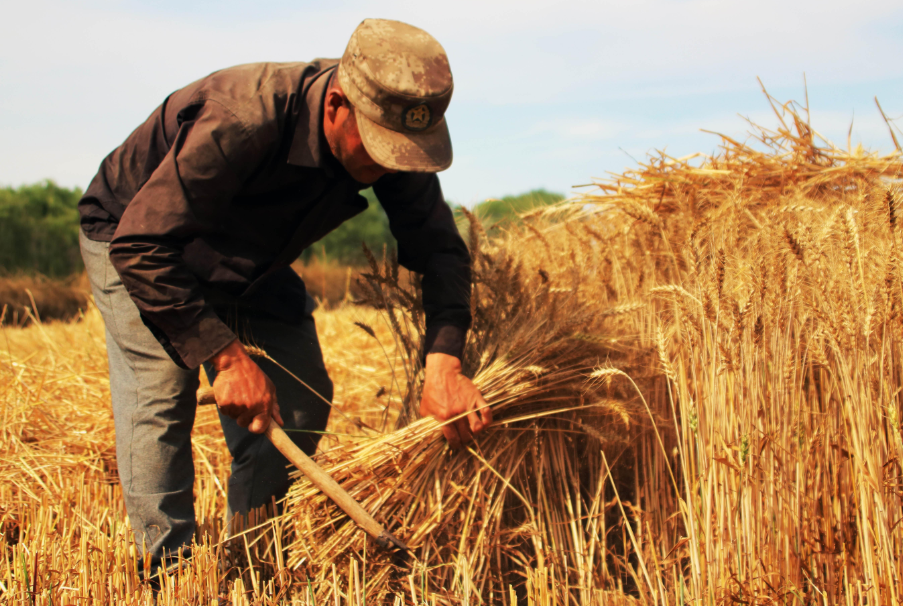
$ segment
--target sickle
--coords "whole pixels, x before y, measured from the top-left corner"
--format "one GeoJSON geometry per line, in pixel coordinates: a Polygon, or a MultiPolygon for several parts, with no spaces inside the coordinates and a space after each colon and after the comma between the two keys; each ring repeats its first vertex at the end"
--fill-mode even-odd
{"type": "MultiPolygon", "coordinates": [[[[312,484],[334,501],[357,525],[374,538],[379,546],[386,549],[396,548],[405,554],[410,554],[410,549],[378,522],[326,472],[309,457],[292,441],[275,421],[271,420],[265,432],[266,436],[281,453],[310,480],[312,484]]],[[[215,394],[212,388],[200,388],[197,393],[198,405],[216,404],[215,394]]]]}

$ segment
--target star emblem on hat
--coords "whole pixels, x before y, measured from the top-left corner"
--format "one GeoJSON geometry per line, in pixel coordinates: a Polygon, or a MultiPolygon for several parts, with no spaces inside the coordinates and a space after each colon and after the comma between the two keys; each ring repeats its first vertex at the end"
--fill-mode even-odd
{"type": "Polygon", "coordinates": [[[407,129],[415,131],[420,131],[429,127],[431,122],[431,113],[427,104],[423,103],[409,108],[405,111],[404,118],[404,125],[407,129]]]}

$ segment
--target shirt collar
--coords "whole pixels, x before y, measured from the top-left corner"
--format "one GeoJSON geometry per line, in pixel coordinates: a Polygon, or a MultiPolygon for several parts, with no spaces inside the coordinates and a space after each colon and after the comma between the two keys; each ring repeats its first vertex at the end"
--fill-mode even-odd
{"type": "Polygon", "coordinates": [[[328,176],[332,177],[334,172],[334,162],[323,132],[323,117],[324,101],[328,83],[335,68],[333,64],[315,75],[310,83],[301,92],[302,99],[300,105],[294,134],[287,160],[289,164],[305,167],[319,168],[325,171],[328,176]]]}

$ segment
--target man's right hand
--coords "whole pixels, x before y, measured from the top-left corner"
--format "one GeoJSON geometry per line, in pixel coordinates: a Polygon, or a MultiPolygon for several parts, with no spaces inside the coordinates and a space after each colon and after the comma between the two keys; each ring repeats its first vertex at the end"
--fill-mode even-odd
{"type": "Polygon", "coordinates": [[[224,414],[236,420],[238,426],[247,427],[252,433],[263,433],[267,428],[272,417],[280,426],[285,425],[280,415],[274,384],[249,356],[237,338],[210,359],[217,373],[213,385],[218,407],[224,414]]]}

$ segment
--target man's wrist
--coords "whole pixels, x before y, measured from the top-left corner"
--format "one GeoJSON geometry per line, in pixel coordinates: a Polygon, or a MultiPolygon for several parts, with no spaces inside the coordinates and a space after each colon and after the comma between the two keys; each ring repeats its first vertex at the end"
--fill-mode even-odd
{"type": "Polygon", "coordinates": [[[448,354],[438,353],[431,353],[426,355],[426,374],[431,375],[437,373],[453,373],[457,374],[461,372],[462,367],[461,362],[457,357],[448,354]]]}
{"type": "Polygon", "coordinates": [[[232,366],[247,357],[247,355],[239,340],[236,338],[225,347],[211,357],[209,361],[211,362],[217,372],[219,372],[232,366]]]}

